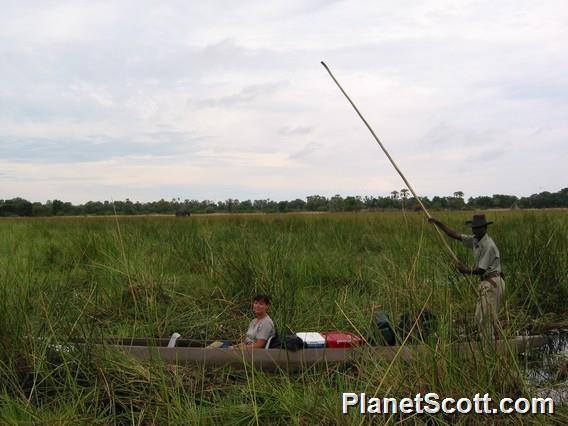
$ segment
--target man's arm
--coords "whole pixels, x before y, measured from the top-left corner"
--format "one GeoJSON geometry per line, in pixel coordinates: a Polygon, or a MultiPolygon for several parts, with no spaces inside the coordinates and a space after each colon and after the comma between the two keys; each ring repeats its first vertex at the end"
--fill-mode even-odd
{"type": "Polygon", "coordinates": [[[431,223],[435,225],[445,233],[449,237],[459,241],[463,241],[461,236],[458,232],[436,219],[432,217],[428,219],[429,223],[431,223]]]}
{"type": "Polygon", "coordinates": [[[469,268],[462,263],[462,262],[459,261],[455,263],[456,267],[459,271],[460,272],[465,275],[476,275],[481,276],[485,274],[486,270],[481,268],[474,268],[476,269],[469,268]]]}

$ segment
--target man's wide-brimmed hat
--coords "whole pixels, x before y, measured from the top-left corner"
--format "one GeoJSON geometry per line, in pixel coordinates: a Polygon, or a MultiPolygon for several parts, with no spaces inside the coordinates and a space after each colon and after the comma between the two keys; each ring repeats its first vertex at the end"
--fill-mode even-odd
{"type": "Polygon", "coordinates": [[[494,223],[486,220],[485,214],[476,214],[478,215],[474,215],[472,220],[469,220],[465,222],[467,226],[468,225],[472,228],[482,227],[494,223]]]}

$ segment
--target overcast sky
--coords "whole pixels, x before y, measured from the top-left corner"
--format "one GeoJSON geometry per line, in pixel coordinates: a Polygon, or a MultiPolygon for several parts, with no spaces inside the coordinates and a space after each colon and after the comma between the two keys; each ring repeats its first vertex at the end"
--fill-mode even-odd
{"type": "Polygon", "coordinates": [[[35,202],[58,198],[76,203],[91,200],[223,199],[290,199],[312,195],[386,195],[404,184],[319,62],[324,59],[351,96],[420,195],[448,195],[461,190],[467,196],[500,193],[526,195],[545,190],[556,191],[568,185],[568,4],[565,0],[529,1],[262,1],[8,1],[0,0],[0,200],[20,196],[35,202]]]}

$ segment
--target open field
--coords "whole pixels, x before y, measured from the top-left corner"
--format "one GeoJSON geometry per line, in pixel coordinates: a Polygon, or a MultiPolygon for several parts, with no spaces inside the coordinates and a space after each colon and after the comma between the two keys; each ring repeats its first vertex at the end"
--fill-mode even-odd
{"type": "MultiPolygon", "coordinates": [[[[278,327],[298,331],[341,329],[361,332],[370,326],[372,305],[379,304],[395,320],[403,313],[427,308],[433,311],[441,321],[437,341],[446,341],[470,332],[475,301],[474,282],[458,275],[433,230],[420,214],[408,212],[310,215],[277,215],[117,218],[16,219],[0,221],[0,419],[5,422],[137,423],[312,424],[358,424],[363,418],[355,413],[341,416],[340,395],[343,391],[402,397],[429,392],[458,397],[488,392],[493,398],[532,395],[524,375],[524,365],[514,356],[462,359],[441,353],[410,362],[362,362],[346,368],[315,369],[294,374],[228,370],[204,371],[139,363],[118,356],[80,352],[52,362],[46,347],[74,336],[90,339],[105,336],[169,336],[174,330],[186,337],[209,339],[242,337],[250,319],[249,298],[258,291],[269,293],[273,299],[270,314],[278,327]]],[[[501,251],[507,286],[503,320],[506,335],[539,331],[568,314],[568,216],[565,211],[491,211],[488,218],[496,223],[488,229],[501,251]]],[[[408,422],[484,422],[482,417],[432,417],[408,417],[408,422]]],[[[468,213],[440,214],[438,218],[465,232],[468,213]]],[[[460,258],[471,262],[471,254],[457,244],[451,244],[460,258]]],[[[559,407],[554,419],[568,422],[568,411],[559,407]]],[[[498,421],[517,423],[522,417],[506,416],[498,421]]]]}

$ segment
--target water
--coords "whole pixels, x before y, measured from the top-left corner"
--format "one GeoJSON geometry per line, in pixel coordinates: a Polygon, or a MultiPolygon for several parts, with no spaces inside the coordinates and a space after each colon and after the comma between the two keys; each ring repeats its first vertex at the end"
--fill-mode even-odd
{"type": "Polygon", "coordinates": [[[533,350],[525,355],[525,359],[527,363],[527,377],[530,386],[534,391],[534,396],[541,397],[550,397],[554,400],[556,404],[568,405],[568,330],[563,330],[547,334],[550,338],[549,343],[544,347],[533,350]]]}

